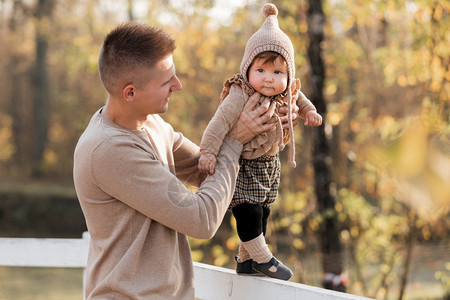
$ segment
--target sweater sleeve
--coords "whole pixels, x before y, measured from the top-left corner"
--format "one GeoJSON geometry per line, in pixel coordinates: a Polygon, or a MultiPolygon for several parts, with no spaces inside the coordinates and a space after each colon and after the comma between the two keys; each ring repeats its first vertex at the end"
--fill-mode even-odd
{"type": "Polygon", "coordinates": [[[231,85],[230,92],[226,98],[222,101],[213,117],[206,128],[201,141],[200,146],[201,151],[214,154],[216,156],[219,151],[220,147],[224,138],[238,119],[243,109],[245,102],[244,96],[241,88],[237,85],[231,85]]]}
{"type": "Polygon", "coordinates": [[[128,140],[110,139],[100,144],[92,154],[91,167],[92,176],[96,185],[111,197],[111,201],[115,199],[131,207],[155,221],[178,232],[197,238],[211,238],[219,227],[231,200],[239,167],[238,160],[243,145],[231,137],[226,137],[219,153],[215,173],[207,178],[200,186],[196,193],[191,192],[182,183],[157,157],[156,153],[151,153],[128,140]]]}
{"type": "Polygon", "coordinates": [[[185,183],[197,187],[203,182],[207,175],[199,171],[198,167],[199,151],[199,147],[188,139],[184,137],[181,133],[176,133],[175,136],[173,151],[176,174],[179,179],[185,183]]]}
{"type": "Polygon", "coordinates": [[[304,119],[307,112],[311,110],[317,111],[315,107],[309,99],[299,90],[299,97],[297,101],[297,104],[299,108],[299,116],[304,119]]]}

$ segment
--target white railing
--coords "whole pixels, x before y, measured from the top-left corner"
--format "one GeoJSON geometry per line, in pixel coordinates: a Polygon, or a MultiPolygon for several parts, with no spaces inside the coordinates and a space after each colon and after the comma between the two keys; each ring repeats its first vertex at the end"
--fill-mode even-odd
{"type": "MultiPolygon", "coordinates": [[[[233,270],[194,262],[196,298],[201,299],[284,299],[295,300],[304,299],[313,300],[317,299],[324,300],[361,300],[369,298],[342,293],[292,282],[288,282],[269,278],[246,276],[237,276],[233,270]]],[[[85,268],[86,264],[89,241],[89,234],[84,233],[82,239],[46,239],[24,238],[0,238],[0,266],[21,267],[53,267],[76,268],[85,268]]]]}

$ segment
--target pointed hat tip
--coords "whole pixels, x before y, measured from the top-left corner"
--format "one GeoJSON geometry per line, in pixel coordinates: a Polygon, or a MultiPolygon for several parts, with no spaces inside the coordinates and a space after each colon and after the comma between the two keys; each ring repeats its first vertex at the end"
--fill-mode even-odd
{"type": "Polygon", "coordinates": [[[278,10],[275,5],[271,3],[266,3],[263,9],[263,11],[265,18],[266,18],[271,15],[273,15],[277,16],[278,14],[278,10]]]}

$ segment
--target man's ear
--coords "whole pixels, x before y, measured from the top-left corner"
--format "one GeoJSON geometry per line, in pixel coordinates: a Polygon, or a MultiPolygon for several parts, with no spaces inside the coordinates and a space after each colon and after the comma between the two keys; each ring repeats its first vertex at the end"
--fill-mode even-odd
{"type": "Polygon", "coordinates": [[[128,84],[122,91],[123,99],[128,102],[130,102],[134,100],[134,97],[136,93],[136,89],[133,84],[128,84]]]}

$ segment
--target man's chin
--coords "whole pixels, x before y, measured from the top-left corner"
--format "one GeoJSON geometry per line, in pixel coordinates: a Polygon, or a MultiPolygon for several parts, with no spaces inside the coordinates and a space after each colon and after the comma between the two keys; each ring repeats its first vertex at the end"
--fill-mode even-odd
{"type": "Polygon", "coordinates": [[[167,112],[169,106],[168,103],[162,107],[159,113],[162,114],[166,112],[167,112]]]}

